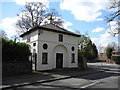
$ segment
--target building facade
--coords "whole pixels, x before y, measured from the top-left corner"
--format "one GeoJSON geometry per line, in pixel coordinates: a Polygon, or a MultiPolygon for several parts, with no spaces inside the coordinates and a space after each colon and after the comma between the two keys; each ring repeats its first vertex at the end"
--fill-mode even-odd
{"type": "Polygon", "coordinates": [[[78,37],[79,39],[80,35],[76,34],[62,28],[52,24],[46,24],[48,25],[41,26],[37,26],[31,29],[25,33],[20,36],[24,39],[21,41],[27,43],[31,46],[30,47],[32,53],[33,69],[38,70],[47,70],[57,68],[66,68],[77,67],[78,65],[78,37]]]}

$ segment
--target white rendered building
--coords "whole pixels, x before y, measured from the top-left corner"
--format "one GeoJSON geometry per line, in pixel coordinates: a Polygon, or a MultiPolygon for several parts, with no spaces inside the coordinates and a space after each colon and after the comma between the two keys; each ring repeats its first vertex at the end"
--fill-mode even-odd
{"type": "Polygon", "coordinates": [[[38,26],[37,26],[31,29],[25,33],[20,36],[23,38],[23,42],[28,43],[31,47],[31,51],[33,55],[33,65],[34,65],[33,69],[38,70],[46,70],[58,68],[65,68],[78,67],[78,37],[80,37],[80,35],[74,33],[62,28],[52,24],[46,24],[48,25],[38,26]]]}

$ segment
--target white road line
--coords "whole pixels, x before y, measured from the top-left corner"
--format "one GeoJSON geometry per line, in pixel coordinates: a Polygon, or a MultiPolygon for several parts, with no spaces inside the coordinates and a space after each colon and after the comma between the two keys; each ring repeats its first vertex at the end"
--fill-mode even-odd
{"type": "Polygon", "coordinates": [[[97,81],[95,82],[81,87],[82,88],[86,88],[94,85],[100,82],[101,81],[97,81]]]}

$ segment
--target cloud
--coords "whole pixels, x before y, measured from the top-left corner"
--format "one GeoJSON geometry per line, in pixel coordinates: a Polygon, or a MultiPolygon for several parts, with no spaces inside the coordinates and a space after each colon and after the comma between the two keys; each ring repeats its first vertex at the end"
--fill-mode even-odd
{"type": "Polygon", "coordinates": [[[115,26],[117,23],[117,21],[110,21],[112,22],[108,23],[108,25],[115,26]]]}
{"type": "Polygon", "coordinates": [[[101,34],[98,38],[94,38],[94,37],[90,39],[97,45],[101,45],[100,44],[104,46],[105,46],[111,41],[112,37],[109,33],[105,32],[107,33],[101,34]]]}
{"type": "MultiPolygon", "coordinates": [[[[110,29],[108,29],[108,30],[104,32],[104,33],[100,35],[96,38],[97,37],[92,37],[91,39],[93,43],[95,43],[98,49],[98,50],[100,53],[104,53],[104,51],[107,46],[107,45],[111,43],[111,41],[116,40],[114,41],[119,40],[117,36],[115,37],[114,37],[109,33],[110,29]]],[[[112,25],[115,25],[115,23],[112,23],[112,25]]]]}
{"type": "Polygon", "coordinates": [[[93,30],[91,31],[93,32],[99,32],[105,30],[104,28],[97,28],[93,30]]]}
{"type": "Polygon", "coordinates": [[[101,37],[106,38],[111,38],[113,36],[107,32],[109,31],[104,32],[106,33],[100,35],[101,37]]]}
{"type": "Polygon", "coordinates": [[[19,18],[20,17],[16,17],[12,18],[7,17],[3,19],[2,18],[0,25],[0,29],[4,30],[7,34],[8,36],[9,37],[10,37],[17,34],[15,26],[15,24],[19,18]]]}
{"type": "Polygon", "coordinates": [[[71,22],[64,20],[63,27],[64,28],[68,30],[69,31],[74,32],[76,31],[68,27],[73,25],[71,22]]]}
{"type": "Polygon", "coordinates": [[[49,4],[49,1],[47,0],[12,0],[14,1],[19,5],[25,5],[26,2],[41,2],[47,6],[48,8],[49,4]]]}
{"type": "Polygon", "coordinates": [[[95,20],[99,21],[103,21],[105,19],[101,18],[98,18],[95,20]]]}
{"type": "Polygon", "coordinates": [[[111,39],[110,38],[106,38],[99,36],[101,37],[95,38],[96,37],[91,38],[92,42],[95,43],[95,44],[97,47],[99,53],[104,53],[105,48],[108,44],[109,42],[110,44],[111,39]]]}
{"type": "MultiPolygon", "coordinates": [[[[20,18],[17,16],[13,18],[7,17],[1,20],[0,25],[0,29],[5,31],[7,34],[9,38],[10,38],[15,35],[18,35],[17,31],[16,33],[17,29],[15,26],[16,23],[20,18]]],[[[74,25],[70,22],[65,20],[64,21],[63,27],[68,30],[72,32],[76,32],[70,28],[68,27],[72,25],[74,25]]],[[[58,19],[61,17],[57,17],[58,19]]]]}
{"type": "Polygon", "coordinates": [[[71,12],[77,20],[87,21],[91,21],[102,20],[101,18],[97,18],[102,15],[102,12],[99,10],[103,10],[107,8],[106,7],[108,3],[109,0],[64,0],[64,1],[60,3],[60,8],[63,10],[67,10],[71,12]]]}
{"type": "Polygon", "coordinates": [[[92,42],[97,42],[95,41],[99,38],[91,38],[92,42]]]}
{"type": "Polygon", "coordinates": [[[112,40],[116,38],[117,37],[113,37],[109,32],[108,34],[109,28],[108,30],[104,32],[104,33],[100,35],[96,38],[97,37],[92,37],[91,39],[93,43],[95,43],[98,49],[99,53],[104,53],[104,51],[108,44],[111,43],[112,40]]]}
{"type": "Polygon", "coordinates": [[[62,26],[66,29],[70,26],[74,25],[70,22],[69,21],[65,21],[64,26],[62,26]]]}
{"type": "Polygon", "coordinates": [[[108,31],[109,30],[105,31],[105,33],[98,36],[98,38],[94,37],[91,38],[92,42],[96,44],[98,48],[98,46],[106,47],[111,41],[114,37],[110,34],[109,35],[108,31]]]}
{"type": "Polygon", "coordinates": [[[108,32],[113,36],[118,37],[120,35],[119,31],[120,27],[119,22],[120,24],[120,20],[115,20],[117,21],[112,21],[107,24],[108,32]],[[119,34],[119,35],[118,36],[118,34],[119,34]]]}
{"type": "Polygon", "coordinates": [[[107,40],[106,38],[100,37],[96,38],[94,37],[90,39],[92,40],[92,42],[96,44],[97,48],[99,53],[104,53],[105,48],[108,44],[110,40],[109,39],[107,40]]]}

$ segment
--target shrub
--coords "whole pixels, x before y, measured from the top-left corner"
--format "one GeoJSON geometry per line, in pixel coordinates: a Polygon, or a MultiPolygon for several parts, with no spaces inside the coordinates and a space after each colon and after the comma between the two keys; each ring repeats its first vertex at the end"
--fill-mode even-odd
{"type": "Polygon", "coordinates": [[[2,39],[2,61],[4,62],[8,61],[6,62],[10,61],[8,62],[24,62],[29,61],[30,50],[29,49],[29,45],[25,43],[15,42],[11,40],[8,40],[2,39]]]}
{"type": "Polygon", "coordinates": [[[112,56],[111,58],[116,64],[120,64],[120,56],[112,56]]]}
{"type": "Polygon", "coordinates": [[[112,48],[111,47],[107,47],[109,48],[106,48],[106,54],[107,58],[111,59],[112,52],[112,48]]]}

